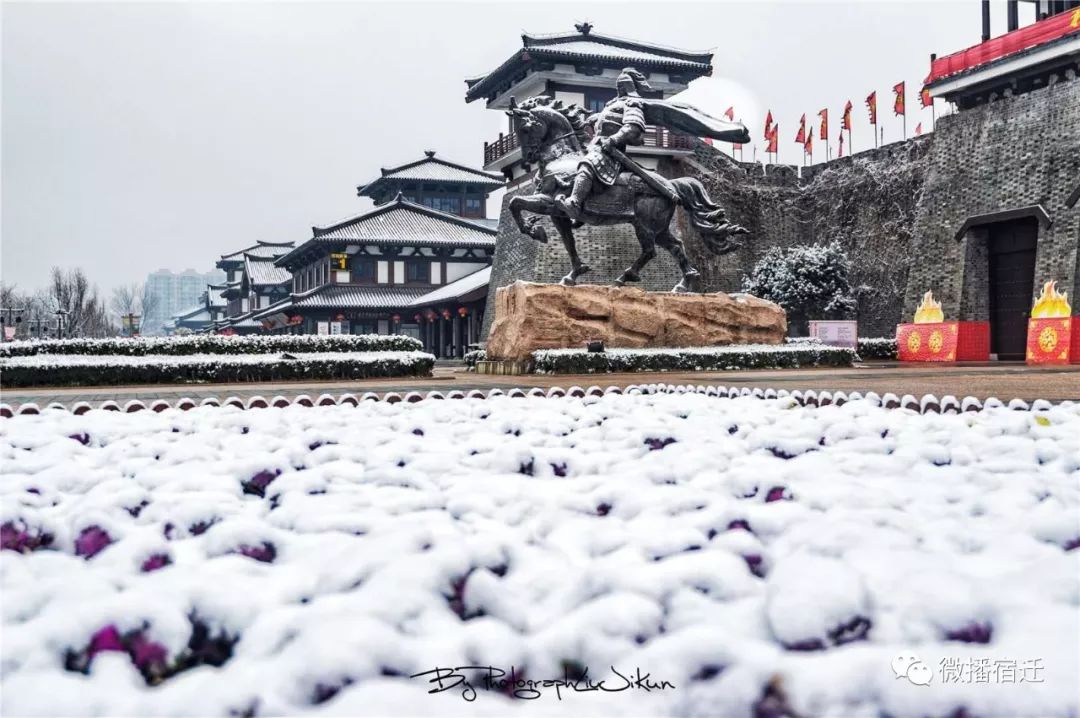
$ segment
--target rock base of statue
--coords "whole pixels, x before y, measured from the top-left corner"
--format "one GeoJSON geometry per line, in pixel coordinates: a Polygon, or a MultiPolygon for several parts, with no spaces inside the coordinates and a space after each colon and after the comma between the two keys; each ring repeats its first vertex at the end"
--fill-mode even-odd
{"type": "Polygon", "coordinates": [[[716,293],[706,294],[647,292],[637,288],[594,285],[567,286],[519,282],[496,291],[493,321],[485,348],[488,360],[524,361],[537,349],[584,348],[588,341],[601,340],[606,348],[681,347],[714,346],[736,344],[781,344],[787,332],[786,314],[778,305],[749,295],[716,293]]]}

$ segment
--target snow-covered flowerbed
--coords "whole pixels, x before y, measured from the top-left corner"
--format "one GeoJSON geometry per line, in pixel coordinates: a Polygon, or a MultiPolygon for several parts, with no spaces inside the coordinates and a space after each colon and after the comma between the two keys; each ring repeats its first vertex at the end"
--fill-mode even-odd
{"type": "Polygon", "coordinates": [[[815,409],[799,407],[790,399],[719,399],[697,393],[569,398],[492,398],[245,411],[213,408],[135,414],[50,412],[0,421],[0,520],[5,551],[0,552],[2,712],[6,715],[452,715],[977,716],[1076,716],[1080,590],[1080,406],[1066,405],[1033,412],[1003,409],[944,416],[880,409],[860,400],[815,409]],[[459,671],[470,681],[431,695],[433,669],[491,665],[520,679],[518,699],[483,689],[482,673],[459,671]],[[582,675],[606,687],[592,693],[542,681],[582,675]]]}
{"type": "Polygon", "coordinates": [[[422,342],[414,338],[400,335],[292,335],[242,336],[198,335],[194,336],[121,338],[94,339],[90,338],[51,340],[16,341],[0,344],[0,357],[31,356],[45,354],[116,355],[123,356],[217,354],[264,354],[282,352],[307,352],[312,353],[378,351],[422,351],[422,342]]]}
{"type": "Polygon", "coordinates": [[[279,353],[273,354],[203,354],[174,356],[152,355],[140,356],[40,355],[0,359],[0,383],[5,387],[45,385],[96,385],[152,383],[240,382],[297,379],[312,380],[353,379],[375,377],[428,376],[434,364],[434,356],[420,351],[373,351],[368,352],[279,353]]]}
{"type": "Polygon", "coordinates": [[[535,351],[532,355],[536,373],[568,374],[606,372],[693,371],[713,371],[743,369],[812,367],[821,366],[851,366],[857,357],[853,350],[814,343],[788,343],[781,345],[739,345],[715,347],[623,349],[608,349],[603,352],[589,352],[584,349],[556,349],[535,351]]]}

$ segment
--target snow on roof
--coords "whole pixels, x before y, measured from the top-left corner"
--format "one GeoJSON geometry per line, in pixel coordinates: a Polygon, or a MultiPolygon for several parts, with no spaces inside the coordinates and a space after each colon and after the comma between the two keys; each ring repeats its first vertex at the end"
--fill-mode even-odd
{"type": "Polygon", "coordinates": [[[466,295],[488,285],[490,279],[492,267],[489,265],[479,270],[416,298],[412,302],[413,307],[453,300],[466,295]]]}

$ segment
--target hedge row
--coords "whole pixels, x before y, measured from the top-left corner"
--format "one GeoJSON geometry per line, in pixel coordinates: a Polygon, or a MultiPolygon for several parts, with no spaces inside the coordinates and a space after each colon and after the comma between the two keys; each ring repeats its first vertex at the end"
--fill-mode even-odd
{"type": "Polygon", "coordinates": [[[881,337],[879,338],[860,338],[858,341],[858,354],[863,359],[898,359],[898,353],[896,339],[893,337],[881,337]]]}
{"type": "Polygon", "coordinates": [[[853,349],[813,344],[798,343],[785,345],[747,345],[699,348],[611,349],[604,352],[591,353],[581,349],[538,350],[532,354],[535,373],[568,374],[608,372],[689,371],[712,371],[746,369],[816,367],[850,367],[858,357],[853,349]]]}
{"type": "Polygon", "coordinates": [[[17,341],[0,344],[0,358],[49,355],[146,356],[154,355],[183,356],[202,354],[228,355],[251,354],[271,354],[279,352],[306,352],[310,353],[384,351],[423,351],[423,345],[418,339],[401,335],[255,335],[243,336],[196,335],[190,336],[93,339],[89,338],[17,341]]]}
{"type": "Polygon", "coordinates": [[[283,380],[334,380],[384,377],[429,376],[434,365],[435,356],[421,352],[391,352],[381,352],[256,355],[218,355],[208,354],[170,357],[160,356],[133,357],[123,356],[65,356],[49,355],[0,359],[0,383],[4,388],[36,386],[87,386],[133,384],[169,384],[278,381],[283,380]]]}

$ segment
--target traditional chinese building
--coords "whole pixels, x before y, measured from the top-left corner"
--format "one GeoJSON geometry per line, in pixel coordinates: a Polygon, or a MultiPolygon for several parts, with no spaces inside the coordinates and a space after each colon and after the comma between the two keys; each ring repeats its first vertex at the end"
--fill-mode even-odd
{"type": "Polygon", "coordinates": [[[226,272],[226,280],[219,294],[227,302],[223,315],[214,321],[214,328],[221,333],[247,334],[260,332],[264,327],[252,319],[252,314],[287,296],[292,278],[287,271],[276,266],[273,261],[290,251],[293,246],[293,242],[277,243],[260,241],[254,245],[221,257],[216,266],[226,272]]]}
{"type": "Polygon", "coordinates": [[[358,188],[359,196],[370,197],[377,203],[372,210],[332,225],[312,228],[312,237],[276,260],[277,267],[292,274],[290,296],[251,316],[271,331],[324,334],[406,334],[423,340],[426,349],[440,357],[459,357],[479,338],[496,233],[484,210],[489,192],[503,184],[501,177],[442,160],[429,151],[422,160],[382,171],[380,177],[358,188]]]}
{"type": "MultiPolygon", "coordinates": [[[[518,102],[539,95],[550,96],[567,104],[574,103],[591,112],[597,112],[616,95],[615,81],[622,69],[632,66],[646,76],[654,92],[649,96],[666,98],[684,90],[693,79],[712,74],[712,53],[687,51],[594,33],[592,24],[584,23],[576,26],[576,32],[545,35],[521,34],[521,46],[496,68],[482,75],[467,80],[466,103],[483,99],[488,109],[507,110],[512,97],[518,102]]],[[[627,149],[643,166],[656,170],[659,158],[691,155],[697,139],[654,126],[648,126],[641,144],[627,149]]],[[[521,151],[508,117],[507,130],[484,146],[484,170],[501,172],[512,182],[519,181],[528,174],[521,165],[521,151]]]]}

